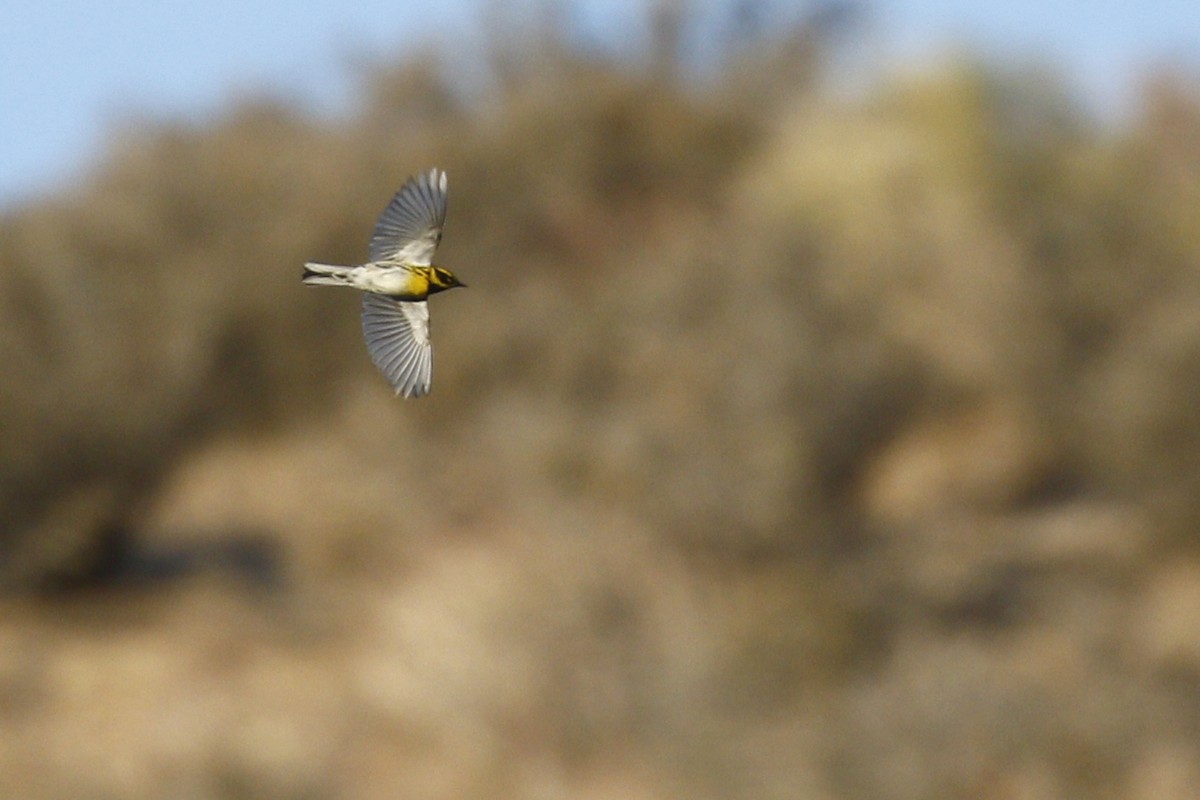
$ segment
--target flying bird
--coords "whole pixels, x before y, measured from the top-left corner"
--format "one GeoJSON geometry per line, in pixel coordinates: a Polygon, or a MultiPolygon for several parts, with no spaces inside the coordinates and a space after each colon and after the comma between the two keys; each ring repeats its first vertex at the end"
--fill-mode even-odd
{"type": "Polygon", "coordinates": [[[430,391],[432,367],[428,297],[440,291],[466,286],[451,272],[431,263],[441,238],[446,213],[447,175],[435,168],[408,180],[390,202],[377,221],[370,243],[368,262],[355,267],[306,262],[302,279],[305,284],[352,287],[363,292],[362,325],[367,348],[374,363],[393,386],[397,395],[420,398],[430,391]]]}

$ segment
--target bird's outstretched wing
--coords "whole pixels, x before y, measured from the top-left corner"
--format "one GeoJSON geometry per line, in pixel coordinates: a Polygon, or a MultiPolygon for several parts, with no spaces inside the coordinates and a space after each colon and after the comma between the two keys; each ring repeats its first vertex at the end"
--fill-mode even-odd
{"type": "Polygon", "coordinates": [[[431,382],[432,360],[432,349],[430,344],[428,307],[426,302],[404,302],[371,293],[364,293],[362,317],[363,332],[372,360],[393,386],[397,394],[406,397],[418,397],[428,394],[431,382]]]}
{"type": "Polygon", "coordinates": [[[435,168],[414,178],[410,178],[393,198],[378,220],[370,244],[370,258],[372,262],[390,261],[423,266],[429,265],[441,238],[446,212],[447,182],[446,174],[435,168]]]}

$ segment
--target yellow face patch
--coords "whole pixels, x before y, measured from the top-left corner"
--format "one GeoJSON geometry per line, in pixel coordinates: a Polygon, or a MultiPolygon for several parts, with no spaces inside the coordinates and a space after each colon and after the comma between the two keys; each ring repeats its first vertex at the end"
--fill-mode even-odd
{"type": "Polygon", "coordinates": [[[429,285],[428,289],[430,293],[433,293],[464,285],[458,280],[454,274],[449,271],[435,266],[428,267],[427,276],[429,285]]]}
{"type": "Polygon", "coordinates": [[[407,301],[416,301],[425,300],[429,294],[436,293],[453,287],[462,285],[449,271],[433,266],[410,266],[404,267],[404,275],[399,290],[394,293],[390,290],[386,293],[396,299],[407,301]]]}

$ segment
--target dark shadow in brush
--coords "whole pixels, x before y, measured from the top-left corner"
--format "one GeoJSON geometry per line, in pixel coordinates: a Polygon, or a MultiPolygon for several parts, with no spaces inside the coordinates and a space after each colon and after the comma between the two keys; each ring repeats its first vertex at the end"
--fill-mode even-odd
{"type": "Polygon", "coordinates": [[[281,589],[284,583],[283,554],[278,541],[262,530],[239,529],[188,536],[186,541],[175,544],[149,544],[141,537],[132,535],[128,529],[116,528],[106,531],[95,554],[86,567],[69,573],[45,578],[40,588],[44,593],[53,594],[102,589],[153,588],[200,576],[211,576],[231,579],[254,591],[271,592],[281,589]]]}

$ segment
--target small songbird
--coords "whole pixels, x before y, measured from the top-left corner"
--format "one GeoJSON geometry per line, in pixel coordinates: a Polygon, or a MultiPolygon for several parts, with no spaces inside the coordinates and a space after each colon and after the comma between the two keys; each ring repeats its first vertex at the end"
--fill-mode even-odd
{"type": "Polygon", "coordinates": [[[446,211],[447,175],[435,168],[408,181],[393,198],[376,223],[369,249],[370,262],[356,266],[339,266],[316,263],[305,263],[302,281],[309,285],[347,286],[363,291],[362,327],[371,359],[394,387],[397,395],[420,397],[430,392],[432,357],[427,297],[438,292],[465,285],[452,273],[431,263],[441,239],[446,211]]]}

